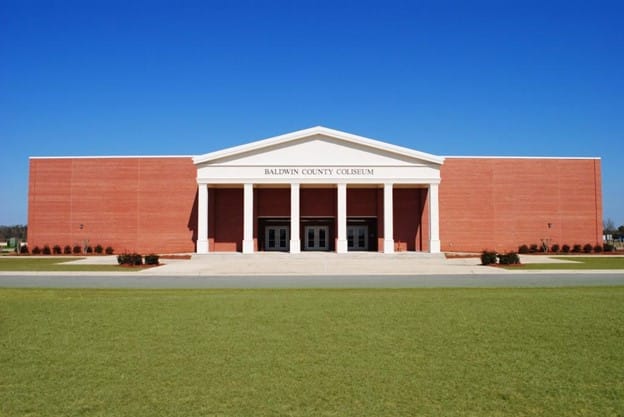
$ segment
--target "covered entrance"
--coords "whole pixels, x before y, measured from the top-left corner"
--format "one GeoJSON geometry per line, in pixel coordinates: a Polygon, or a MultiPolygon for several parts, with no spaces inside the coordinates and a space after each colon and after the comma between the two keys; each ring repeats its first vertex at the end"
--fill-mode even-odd
{"type": "Polygon", "coordinates": [[[197,204],[197,253],[234,248],[248,254],[258,251],[334,251],[341,253],[364,251],[391,253],[397,250],[440,252],[438,193],[443,158],[319,126],[196,157],[198,191],[197,204]]]}

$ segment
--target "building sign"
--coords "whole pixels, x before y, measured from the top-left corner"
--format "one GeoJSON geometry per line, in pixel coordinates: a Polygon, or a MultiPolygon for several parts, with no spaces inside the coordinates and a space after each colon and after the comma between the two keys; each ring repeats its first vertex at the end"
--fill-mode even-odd
{"type": "Polygon", "coordinates": [[[332,177],[336,176],[341,177],[352,177],[375,176],[374,168],[354,167],[334,167],[330,168],[326,167],[307,167],[301,168],[279,167],[272,167],[270,168],[264,168],[263,172],[265,177],[280,177],[303,176],[312,176],[316,177],[321,176],[328,177],[332,177]]]}

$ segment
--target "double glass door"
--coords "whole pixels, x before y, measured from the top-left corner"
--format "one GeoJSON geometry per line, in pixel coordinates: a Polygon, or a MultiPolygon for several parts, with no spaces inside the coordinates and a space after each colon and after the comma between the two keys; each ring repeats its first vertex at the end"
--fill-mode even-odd
{"type": "Polygon", "coordinates": [[[348,225],[347,228],[347,235],[348,251],[368,251],[368,225],[348,225]]]}
{"type": "Polygon", "coordinates": [[[329,226],[305,226],[304,232],[305,234],[304,249],[310,251],[325,251],[329,250],[329,226]]]}
{"type": "Polygon", "coordinates": [[[265,231],[265,250],[270,251],[289,251],[289,236],[290,228],[287,226],[266,226],[265,231]]]}

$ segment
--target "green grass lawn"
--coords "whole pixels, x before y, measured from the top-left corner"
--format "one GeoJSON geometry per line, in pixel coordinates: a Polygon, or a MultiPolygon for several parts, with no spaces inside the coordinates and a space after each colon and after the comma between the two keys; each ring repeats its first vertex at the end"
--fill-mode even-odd
{"type": "Polygon", "coordinates": [[[563,260],[574,261],[574,263],[528,263],[521,266],[516,266],[506,267],[508,268],[519,269],[517,268],[536,270],[536,269],[553,270],[576,270],[591,269],[595,270],[612,269],[624,269],[624,257],[618,256],[601,256],[597,257],[569,256],[555,256],[554,259],[559,259],[563,260]]]}
{"type": "Polygon", "coordinates": [[[535,289],[299,290],[50,290],[0,289],[0,416],[341,416],[624,416],[624,287],[599,288],[535,289]]]}
{"type": "Polygon", "coordinates": [[[22,257],[16,257],[6,258],[0,257],[0,271],[107,271],[111,272],[118,271],[122,271],[126,272],[139,270],[141,268],[132,268],[122,267],[118,265],[77,265],[67,264],[67,262],[85,258],[63,257],[56,258],[54,257],[44,257],[40,258],[24,256],[22,257]]]}

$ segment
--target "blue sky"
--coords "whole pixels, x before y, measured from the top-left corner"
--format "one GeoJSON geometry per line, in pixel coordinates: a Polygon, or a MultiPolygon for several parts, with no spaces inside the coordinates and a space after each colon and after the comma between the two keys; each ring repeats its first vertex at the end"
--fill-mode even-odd
{"type": "Polygon", "coordinates": [[[56,1],[0,0],[0,162],[3,174],[0,180],[0,225],[27,222],[28,157],[66,155],[188,155],[199,154],[317,125],[321,125],[439,155],[597,156],[602,158],[604,216],[624,225],[624,2],[586,1],[269,1],[56,1]]]}

